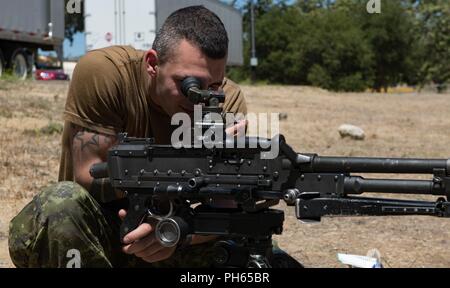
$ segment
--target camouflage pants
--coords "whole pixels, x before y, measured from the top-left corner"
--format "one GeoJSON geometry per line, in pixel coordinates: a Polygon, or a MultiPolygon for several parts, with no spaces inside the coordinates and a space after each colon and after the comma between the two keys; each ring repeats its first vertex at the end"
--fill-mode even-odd
{"type": "MultiPolygon", "coordinates": [[[[132,255],[128,255],[121,251],[122,246],[119,235],[120,221],[118,214],[121,205],[99,204],[84,188],[73,182],[60,182],[46,189],[34,197],[10,223],[9,238],[9,250],[12,261],[18,267],[25,268],[50,267],[48,268],[63,267],[128,267],[201,268],[212,267],[214,252],[213,246],[215,242],[194,245],[182,250],[177,250],[169,259],[159,262],[150,264],[132,255]]],[[[286,263],[290,263],[288,267],[300,267],[299,263],[277,247],[274,242],[274,262],[279,263],[281,258],[283,264],[274,266],[286,267],[286,263]]]]}
{"type": "Polygon", "coordinates": [[[177,252],[167,260],[151,264],[147,263],[132,255],[128,255],[121,251],[122,246],[119,240],[119,234],[120,220],[117,214],[118,209],[112,209],[99,204],[85,189],[73,182],[60,182],[46,189],[37,195],[33,199],[10,223],[9,238],[9,250],[12,261],[18,267],[77,267],[75,260],[80,261],[78,267],[207,267],[211,265],[213,253],[212,243],[194,245],[188,248],[177,252]]]}

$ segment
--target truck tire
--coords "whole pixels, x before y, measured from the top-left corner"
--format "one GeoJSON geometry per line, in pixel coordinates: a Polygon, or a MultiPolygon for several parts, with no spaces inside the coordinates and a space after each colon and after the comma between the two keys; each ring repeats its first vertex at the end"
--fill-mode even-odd
{"type": "Polygon", "coordinates": [[[0,78],[1,78],[5,68],[5,64],[2,52],[1,51],[0,49],[0,78]]]}
{"type": "Polygon", "coordinates": [[[12,70],[14,75],[21,80],[25,80],[27,78],[28,74],[29,66],[28,68],[27,57],[21,52],[15,54],[12,58],[11,65],[12,63],[12,70]]]}

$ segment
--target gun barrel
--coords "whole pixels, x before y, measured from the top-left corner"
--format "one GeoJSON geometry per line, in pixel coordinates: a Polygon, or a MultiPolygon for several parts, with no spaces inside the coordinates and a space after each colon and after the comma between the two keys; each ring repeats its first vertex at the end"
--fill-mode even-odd
{"type": "Polygon", "coordinates": [[[346,177],[344,183],[344,192],[347,194],[359,194],[367,192],[394,193],[411,194],[445,195],[445,188],[438,184],[430,180],[411,180],[389,179],[367,179],[357,176],[353,176],[351,177],[346,177]]]}
{"type": "Polygon", "coordinates": [[[445,169],[447,175],[450,175],[450,159],[413,159],[391,158],[376,158],[354,157],[331,157],[315,156],[312,161],[311,168],[313,172],[319,172],[323,173],[327,172],[358,173],[396,173],[419,174],[433,174],[435,169],[445,169]]]}

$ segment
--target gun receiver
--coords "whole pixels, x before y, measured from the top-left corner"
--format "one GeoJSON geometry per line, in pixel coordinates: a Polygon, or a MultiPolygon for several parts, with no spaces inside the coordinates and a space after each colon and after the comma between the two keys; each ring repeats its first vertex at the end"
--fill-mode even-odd
{"type": "MultiPolygon", "coordinates": [[[[284,212],[270,208],[283,200],[290,206],[295,206],[296,217],[303,221],[319,221],[324,216],[426,215],[444,217],[450,217],[450,159],[410,159],[335,157],[322,157],[315,154],[297,154],[286,142],[283,136],[263,140],[279,144],[280,150],[278,157],[271,159],[261,159],[260,154],[267,149],[260,148],[205,148],[183,147],[176,149],[169,145],[155,145],[152,139],[139,139],[120,134],[119,143],[108,152],[107,163],[95,164],[90,173],[95,178],[109,178],[113,188],[123,191],[129,200],[129,210],[121,228],[121,238],[137,227],[148,215],[160,219],[156,231],[158,240],[167,247],[177,245],[187,234],[216,235],[237,240],[247,253],[246,260],[236,260],[221,250],[222,256],[216,258],[218,265],[235,266],[269,267],[264,257],[269,254],[272,234],[281,234],[283,229],[284,212]],[[442,196],[435,202],[373,198],[355,196],[367,192],[405,194],[424,194],[442,196]],[[432,174],[431,180],[381,179],[365,179],[352,173],[432,174]],[[210,204],[222,199],[235,200],[237,208],[221,208],[210,204]]],[[[246,144],[263,139],[245,137],[246,144]]],[[[185,94],[198,93],[198,85],[190,91],[185,90],[185,94]]],[[[213,101],[212,105],[217,105],[218,101],[213,101]]]]}

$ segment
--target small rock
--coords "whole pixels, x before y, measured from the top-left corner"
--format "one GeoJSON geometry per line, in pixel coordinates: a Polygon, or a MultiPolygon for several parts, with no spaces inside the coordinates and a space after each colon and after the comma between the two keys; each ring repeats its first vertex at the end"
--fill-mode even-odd
{"type": "Polygon", "coordinates": [[[342,124],[338,129],[339,133],[342,138],[349,137],[352,139],[357,140],[364,140],[365,138],[365,134],[363,130],[359,127],[353,125],[347,124],[342,124]]]}
{"type": "Polygon", "coordinates": [[[279,119],[280,121],[287,120],[288,116],[288,114],[286,113],[280,113],[279,115],[279,119]]]}

